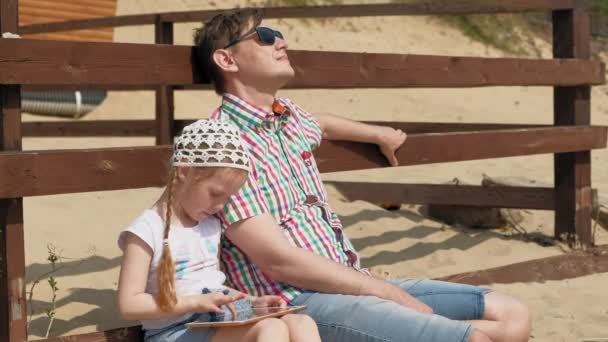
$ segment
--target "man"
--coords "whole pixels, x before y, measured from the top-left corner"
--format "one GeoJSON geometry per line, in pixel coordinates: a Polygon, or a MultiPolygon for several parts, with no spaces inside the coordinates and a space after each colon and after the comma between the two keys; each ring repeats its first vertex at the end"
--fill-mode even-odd
{"type": "Polygon", "coordinates": [[[367,125],[328,114],[310,114],[286,98],[276,98],[276,93],[295,75],[287,55],[287,43],[280,32],[260,26],[262,17],[259,11],[249,9],[217,15],[195,33],[197,60],[205,77],[212,81],[218,94],[223,95],[222,104],[212,117],[231,121],[239,126],[252,156],[253,169],[247,182],[237,195],[233,196],[219,215],[224,225],[226,238],[222,247],[222,264],[231,284],[242,291],[257,295],[266,294],[280,295],[294,305],[308,305],[305,313],[315,318],[324,341],[527,341],[530,331],[529,314],[526,306],[515,299],[491,290],[465,285],[427,280],[388,281],[370,276],[368,271],[360,267],[359,258],[349,240],[344,236],[339,218],[331,209],[311,151],[319,145],[322,139],[358,141],[377,144],[392,165],[398,165],[394,153],[406,139],[405,133],[391,128],[367,125]]]}

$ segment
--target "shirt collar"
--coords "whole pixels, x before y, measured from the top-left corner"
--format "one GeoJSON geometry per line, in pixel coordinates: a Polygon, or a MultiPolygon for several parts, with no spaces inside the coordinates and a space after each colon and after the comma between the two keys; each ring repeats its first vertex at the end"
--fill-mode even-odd
{"type": "Polygon", "coordinates": [[[286,117],[285,116],[289,115],[289,110],[286,105],[277,99],[273,102],[272,107],[273,112],[270,112],[232,94],[226,93],[223,96],[222,101],[221,110],[239,123],[245,125],[255,127],[259,127],[265,122],[271,121],[280,116],[286,117]]]}

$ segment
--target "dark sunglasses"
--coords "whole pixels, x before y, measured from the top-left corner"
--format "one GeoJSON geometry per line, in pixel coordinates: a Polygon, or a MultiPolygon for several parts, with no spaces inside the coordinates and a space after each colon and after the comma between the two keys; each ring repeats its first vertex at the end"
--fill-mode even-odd
{"type": "Polygon", "coordinates": [[[275,43],[276,38],[284,39],[282,33],[266,27],[255,27],[249,31],[241,36],[232,41],[223,48],[226,49],[242,41],[250,35],[256,32],[261,43],[267,45],[271,45],[275,43]]]}

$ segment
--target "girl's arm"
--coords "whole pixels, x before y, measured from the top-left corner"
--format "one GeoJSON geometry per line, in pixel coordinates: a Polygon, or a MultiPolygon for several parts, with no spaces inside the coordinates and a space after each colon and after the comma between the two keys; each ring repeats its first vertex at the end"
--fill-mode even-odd
{"type": "Polygon", "coordinates": [[[213,312],[222,313],[221,306],[241,298],[241,296],[228,296],[221,293],[177,297],[177,303],[171,312],[165,312],[161,310],[153,296],[145,292],[148,275],[153,253],[150,247],[141,239],[134,234],[127,233],[124,252],[121,267],[118,289],[118,309],[125,320],[150,320],[167,319],[180,316],[187,313],[200,312],[213,312]]]}

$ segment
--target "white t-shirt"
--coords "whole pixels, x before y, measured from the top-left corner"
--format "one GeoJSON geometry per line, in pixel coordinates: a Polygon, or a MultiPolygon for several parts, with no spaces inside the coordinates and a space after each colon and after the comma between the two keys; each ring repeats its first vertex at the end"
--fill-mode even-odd
{"type": "MultiPolygon", "coordinates": [[[[219,270],[218,250],[221,236],[221,225],[218,219],[210,216],[193,227],[176,227],[172,226],[169,232],[169,244],[176,272],[175,282],[176,294],[178,296],[201,294],[203,287],[212,290],[221,290],[226,279],[224,273],[219,270]]],[[[146,292],[156,297],[158,293],[157,276],[157,269],[161,259],[163,248],[164,222],[155,210],[147,209],[126,229],[121,233],[118,239],[119,248],[124,252],[127,232],[133,233],[144,241],[154,251],[147,282],[146,292]]],[[[143,329],[159,329],[188,318],[191,314],[168,320],[150,320],[142,321],[143,329]]]]}

